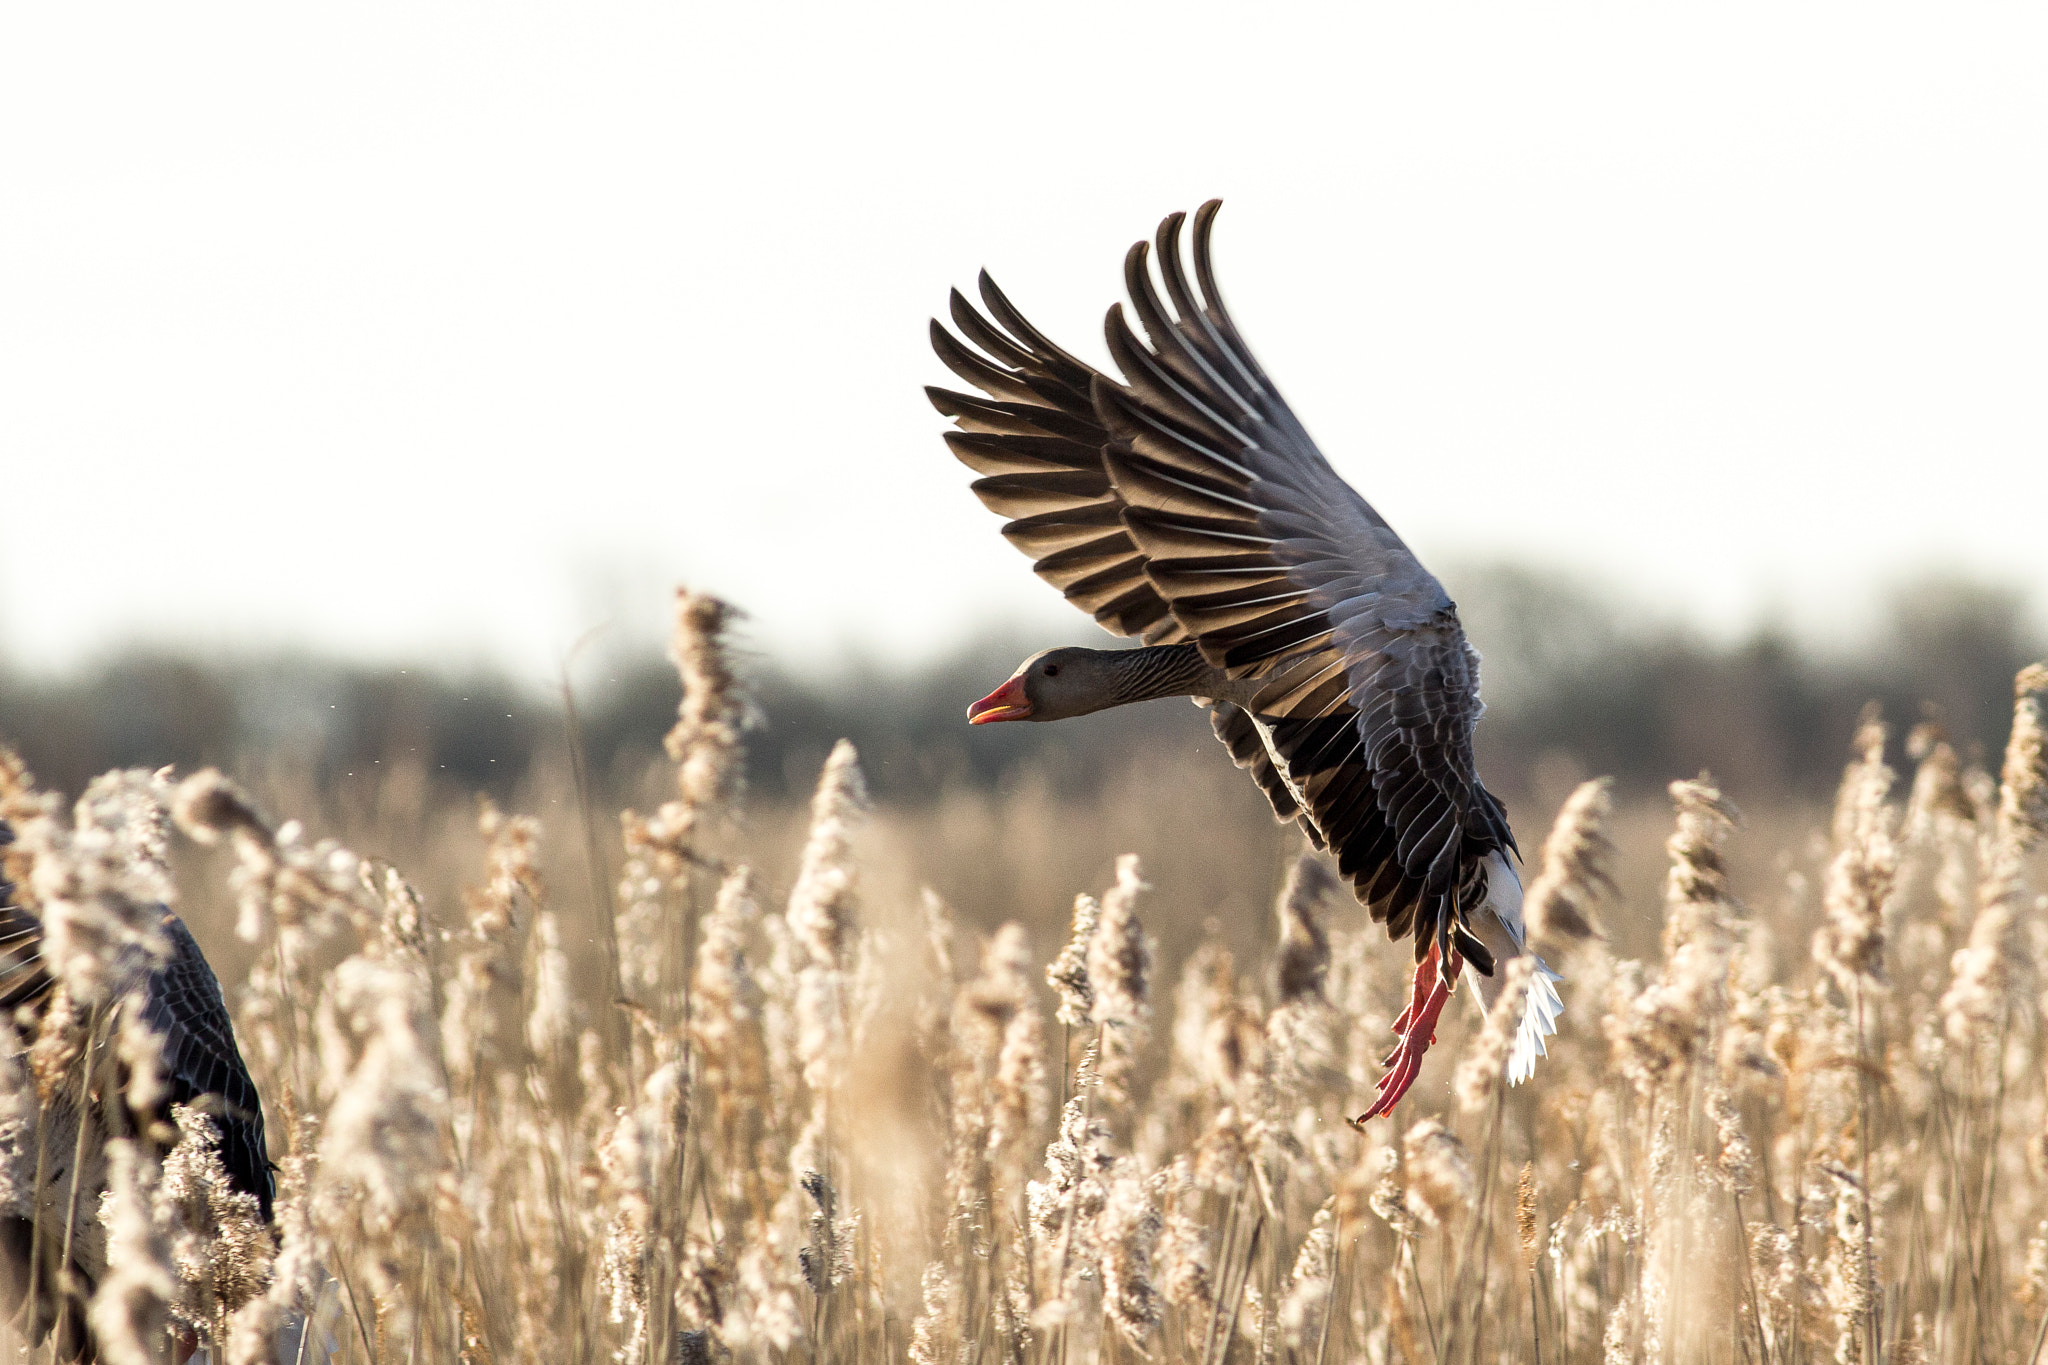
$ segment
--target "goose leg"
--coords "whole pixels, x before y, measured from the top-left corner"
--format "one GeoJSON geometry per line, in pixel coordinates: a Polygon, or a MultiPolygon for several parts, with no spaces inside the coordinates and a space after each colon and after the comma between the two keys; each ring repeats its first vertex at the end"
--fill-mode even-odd
{"type": "Polygon", "coordinates": [[[1356,1126],[1390,1112],[1417,1079],[1424,1054],[1435,1039],[1435,1027],[1462,965],[1462,958],[1453,950],[1445,959],[1447,970],[1439,971],[1439,950],[1433,943],[1424,959],[1416,966],[1409,1003],[1395,1022],[1394,1029],[1401,1039],[1383,1063],[1389,1069],[1377,1084],[1377,1096],[1366,1112],[1353,1121],[1356,1126]]]}

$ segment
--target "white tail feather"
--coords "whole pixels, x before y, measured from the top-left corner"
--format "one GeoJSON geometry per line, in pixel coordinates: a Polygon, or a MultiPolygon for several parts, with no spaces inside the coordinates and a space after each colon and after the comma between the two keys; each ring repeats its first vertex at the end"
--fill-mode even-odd
{"type": "MultiPolygon", "coordinates": [[[[1485,896],[1472,915],[1471,929],[1493,954],[1497,964],[1494,976],[1473,978],[1482,1011],[1491,1008],[1506,980],[1506,965],[1520,957],[1526,950],[1525,926],[1522,911],[1522,887],[1514,866],[1501,851],[1488,854],[1485,896]]],[[[1511,1047],[1506,1074],[1509,1084],[1517,1085],[1531,1078],[1537,1058],[1548,1054],[1544,1041],[1555,1034],[1564,1005],[1555,984],[1564,979],[1538,956],[1525,998],[1522,1016],[1511,1047]]]]}
{"type": "Polygon", "coordinates": [[[1526,995],[1522,1018],[1511,1049],[1506,1074],[1509,1085],[1518,1085],[1532,1076],[1537,1057],[1547,1055],[1545,1039],[1555,1034],[1557,1020],[1563,1012],[1563,1003],[1554,983],[1564,978],[1537,957],[1526,995]]]}

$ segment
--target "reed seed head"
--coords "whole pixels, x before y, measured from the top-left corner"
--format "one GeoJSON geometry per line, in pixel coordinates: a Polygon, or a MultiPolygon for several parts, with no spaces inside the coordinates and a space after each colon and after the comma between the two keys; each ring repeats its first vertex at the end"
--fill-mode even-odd
{"type": "Polygon", "coordinates": [[[1076,897],[1073,908],[1070,935],[1058,956],[1047,968],[1047,979],[1060,1001],[1055,1017],[1063,1026],[1084,1026],[1091,1020],[1095,996],[1088,975],[1088,953],[1099,923],[1100,906],[1094,897],[1084,893],[1076,897]]]}
{"type": "Polygon", "coordinates": [[[1101,901],[1099,922],[1088,946],[1087,969],[1093,996],[1092,1021],[1125,1028],[1141,1028],[1149,1017],[1149,979],[1152,957],[1150,947],[1136,913],[1137,896],[1150,889],[1142,880],[1137,856],[1126,854],[1117,859],[1115,883],[1101,901]]]}
{"type": "Polygon", "coordinates": [[[1408,1130],[1403,1139],[1402,1167],[1407,1176],[1407,1209],[1428,1225],[1437,1226],[1447,1223],[1459,1207],[1471,1204],[1477,1192],[1477,1181],[1469,1148],[1438,1118],[1421,1119],[1408,1130]]]}
{"type": "Polygon", "coordinates": [[[1612,810],[1612,779],[1597,778],[1579,784],[1560,808],[1544,845],[1541,871],[1525,898],[1524,911],[1527,940],[1532,950],[1540,955],[1596,935],[1590,911],[1601,895],[1615,893],[1612,870],[1615,851],[1607,832],[1612,810]]]}
{"type": "Polygon", "coordinates": [[[1815,958],[1834,979],[1846,996],[1862,986],[1880,986],[1884,979],[1884,909],[1891,896],[1899,865],[1899,853],[1893,841],[1891,814],[1886,802],[1894,776],[1883,760],[1887,733],[1874,703],[1864,712],[1856,737],[1857,756],[1845,773],[1838,796],[1834,824],[1835,854],[1829,865],[1823,903],[1827,920],[1812,942],[1815,958]]]}
{"type": "Polygon", "coordinates": [[[1274,987],[1280,1003],[1321,996],[1330,966],[1330,942],[1321,920],[1326,907],[1341,892],[1341,885],[1324,861],[1306,851],[1294,862],[1276,907],[1279,924],[1279,947],[1274,966],[1274,987]]]}

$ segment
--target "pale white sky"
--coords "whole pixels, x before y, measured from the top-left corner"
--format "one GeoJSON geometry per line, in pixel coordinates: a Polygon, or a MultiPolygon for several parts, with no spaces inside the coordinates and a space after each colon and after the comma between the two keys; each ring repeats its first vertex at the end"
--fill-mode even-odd
{"type": "Polygon", "coordinates": [[[0,42],[0,658],[60,668],[137,636],[203,651],[287,642],[376,659],[497,660],[542,676],[572,638],[610,616],[640,634],[662,623],[661,585],[688,578],[747,605],[761,647],[819,657],[846,646],[919,658],[984,620],[1069,621],[971,497],[920,386],[947,378],[925,346],[925,320],[984,263],[1042,329],[1095,358],[1124,248],[1168,210],[1224,195],[1217,254],[1225,292],[1256,349],[1334,460],[1431,563],[1511,556],[1572,568],[1724,631],[1771,610],[1821,631],[1866,609],[1882,584],[1925,564],[1954,566],[2048,592],[2048,10],[2019,6],[1351,6],[937,6],[407,5],[9,8],[0,42]]]}

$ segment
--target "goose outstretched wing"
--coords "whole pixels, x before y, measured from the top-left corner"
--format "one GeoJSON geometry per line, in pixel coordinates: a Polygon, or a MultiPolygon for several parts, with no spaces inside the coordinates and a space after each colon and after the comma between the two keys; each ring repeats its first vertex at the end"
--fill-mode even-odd
{"type": "MultiPolygon", "coordinates": [[[[1514,847],[1504,810],[1476,777],[1471,738],[1481,711],[1477,662],[1447,593],[1375,509],[1337,475],[1243,342],[1216,289],[1210,251],[1216,200],[1194,215],[1191,280],[1181,257],[1182,214],[1160,224],[1156,260],[1164,296],[1152,280],[1152,250],[1142,241],[1126,256],[1126,283],[1138,331],[1113,307],[1105,330],[1121,383],[1053,349],[984,281],[984,297],[1007,331],[999,331],[955,295],[954,319],[991,362],[944,336],[942,359],[1001,403],[1005,417],[1022,426],[1048,408],[1067,421],[1061,467],[1073,483],[1042,477],[1036,486],[1058,502],[1031,513],[1037,518],[1084,515],[1117,522],[1115,568],[1127,600],[1165,613],[1134,633],[1153,640],[1192,639],[1209,662],[1255,688],[1241,715],[1217,707],[1216,729],[1284,815],[1295,814],[1392,934],[1459,946],[1484,969],[1491,956],[1457,929],[1458,907],[1487,851],[1514,847]],[[1104,432],[1095,467],[1085,458],[1091,423],[1104,432]],[[1129,580],[1135,567],[1150,595],[1129,580]]],[[[983,443],[958,454],[1034,456],[991,430],[983,443]]],[[[1014,517],[1025,504],[999,505],[977,484],[986,502],[1014,517]]]]}
{"type": "Polygon", "coordinates": [[[986,355],[966,346],[935,319],[931,325],[931,343],[945,365],[986,397],[928,386],[928,398],[958,427],[944,436],[957,458],[983,476],[971,486],[986,506],[1006,518],[1003,536],[1029,556],[1037,573],[1112,633],[1154,643],[1175,643],[1187,637],[1144,572],[1144,558],[1122,520],[1127,505],[1111,483],[1102,456],[1109,437],[1090,396],[1100,374],[1057,347],[1023,319],[984,270],[978,283],[987,318],[954,289],[949,313],[965,338],[986,355]]]}
{"type": "MultiPolygon", "coordinates": [[[[957,376],[980,391],[979,396],[928,385],[929,400],[957,426],[944,437],[955,456],[981,476],[971,487],[986,506],[1008,519],[1001,533],[1033,560],[1034,571],[1113,634],[1157,644],[1181,643],[1190,637],[1145,573],[1144,557],[1123,521],[1127,506],[1108,476],[1103,454],[1111,439],[1091,396],[1100,373],[1058,347],[1024,319],[984,270],[977,284],[986,316],[955,289],[950,296],[949,315],[972,348],[933,319],[930,336],[935,352],[957,376]]],[[[1295,821],[1320,848],[1322,835],[1303,814],[1248,715],[1228,702],[1211,703],[1212,727],[1239,767],[1246,767],[1282,822],[1295,821]]]]}

